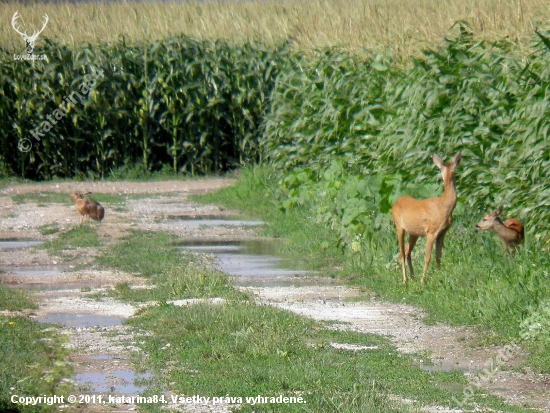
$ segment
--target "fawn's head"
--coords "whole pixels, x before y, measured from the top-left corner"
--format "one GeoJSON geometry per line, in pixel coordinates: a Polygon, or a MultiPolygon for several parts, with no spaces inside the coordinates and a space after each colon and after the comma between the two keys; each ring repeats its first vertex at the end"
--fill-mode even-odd
{"type": "Polygon", "coordinates": [[[500,219],[500,215],[502,211],[503,207],[501,206],[496,210],[488,214],[484,217],[482,219],[476,226],[476,229],[480,230],[484,230],[484,231],[493,229],[496,223],[498,223],[502,224],[502,221],[500,219]]]}
{"type": "Polygon", "coordinates": [[[461,158],[461,151],[458,151],[453,158],[451,162],[445,164],[442,159],[436,154],[433,155],[433,160],[436,166],[440,168],[444,182],[454,181],[455,173],[456,168],[460,162],[461,158]]]}

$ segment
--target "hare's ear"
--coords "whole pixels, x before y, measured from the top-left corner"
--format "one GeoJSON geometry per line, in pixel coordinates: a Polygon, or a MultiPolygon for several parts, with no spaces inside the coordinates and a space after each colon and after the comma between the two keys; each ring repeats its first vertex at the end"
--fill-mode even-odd
{"type": "Polygon", "coordinates": [[[93,192],[85,192],[87,193],[83,193],[83,195],[93,194],[91,193],[93,192]]]}

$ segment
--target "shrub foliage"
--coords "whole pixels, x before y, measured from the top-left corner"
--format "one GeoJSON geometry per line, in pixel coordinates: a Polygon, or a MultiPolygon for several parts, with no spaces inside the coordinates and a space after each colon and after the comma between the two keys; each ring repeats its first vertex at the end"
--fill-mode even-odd
{"type": "MultiPolygon", "coordinates": [[[[305,183],[334,180],[334,162],[339,164],[347,177],[383,177],[377,192],[384,194],[394,193],[386,200],[393,200],[400,193],[401,183],[434,183],[438,172],[430,159],[434,151],[447,159],[460,149],[464,155],[457,175],[460,201],[478,213],[504,204],[506,212],[528,222],[528,230],[539,236],[548,236],[550,189],[547,184],[550,172],[549,128],[550,124],[550,57],[548,37],[541,32],[535,37],[532,55],[520,55],[514,44],[504,40],[494,43],[476,40],[464,22],[457,24],[458,33],[446,40],[439,50],[425,50],[423,59],[416,59],[407,70],[397,69],[386,56],[375,56],[361,62],[339,50],[293,61],[293,69],[280,72],[266,119],[261,144],[266,156],[278,169],[286,171],[285,185],[294,192],[305,183]]],[[[362,189],[355,194],[359,203],[368,198],[362,189]]],[[[376,209],[387,213],[387,201],[376,209]]]]}

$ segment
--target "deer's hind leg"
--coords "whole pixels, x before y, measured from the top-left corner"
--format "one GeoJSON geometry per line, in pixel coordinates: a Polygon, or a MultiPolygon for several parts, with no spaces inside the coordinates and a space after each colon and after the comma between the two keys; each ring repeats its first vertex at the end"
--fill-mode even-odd
{"type": "Polygon", "coordinates": [[[440,267],[442,251],[444,243],[444,240],[447,230],[444,230],[437,236],[436,241],[436,263],[438,270],[440,267]]]}
{"type": "Polygon", "coordinates": [[[427,235],[426,248],[426,253],[424,270],[422,275],[421,282],[423,283],[425,279],[426,274],[428,270],[429,265],[431,258],[432,251],[434,242],[436,241],[436,235],[434,234],[429,234],[427,235]]]}
{"type": "Polygon", "coordinates": [[[409,234],[408,246],[407,247],[406,253],[406,257],[411,276],[411,279],[414,278],[414,270],[413,268],[411,255],[414,247],[419,237],[418,236],[409,234]]]}
{"type": "Polygon", "coordinates": [[[402,269],[403,277],[403,283],[406,284],[407,282],[406,272],[405,267],[405,233],[404,229],[396,225],[397,239],[398,237],[400,256],[400,261],[402,269]]]}

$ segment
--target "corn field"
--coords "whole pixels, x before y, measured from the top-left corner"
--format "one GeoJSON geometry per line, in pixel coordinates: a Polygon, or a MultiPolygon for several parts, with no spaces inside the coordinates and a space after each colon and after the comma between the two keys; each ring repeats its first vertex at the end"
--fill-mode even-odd
{"type": "Polygon", "coordinates": [[[223,42],[198,41],[184,37],[173,38],[151,44],[129,45],[123,39],[112,45],[70,47],[49,42],[34,51],[37,56],[46,55],[46,60],[29,61],[15,60],[6,49],[1,53],[0,92],[0,133],[1,145],[0,161],[3,172],[31,179],[46,179],[77,176],[104,177],[118,167],[140,163],[149,171],[168,167],[174,171],[194,174],[224,171],[239,164],[258,160],[258,129],[285,52],[281,49],[267,49],[258,44],[249,43],[236,47],[223,42]],[[86,93],[81,91],[83,84],[90,86],[86,93]]]}
{"type": "Polygon", "coordinates": [[[284,175],[284,186],[302,200],[312,195],[311,186],[341,170],[349,182],[361,177],[373,177],[378,189],[352,189],[348,195],[332,194],[343,200],[337,217],[346,216],[346,239],[351,240],[365,228],[373,228],[359,199],[373,191],[383,195],[377,208],[384,213],[406,184],[433,182],[434,173],[430,157],[434,151],[445,157],[461,149],[464,158],[458,178],[461,203],[480,212],[503,204],[508,213],[530,220],[530,230],[546,239],[549,229],[550,190],[547,184],[550,172],[549,126],[550,40],[545,31],[534,33],[529,53],[507,39],[491,42],[475,37],[467,23],[458,21],[441,47],[425,50],[422,58],[414,58],[405,68],[388,53],[362,57],[338,47],[306,52],[293,49],[284,43],[274,47],[252,42],[234,46],[223,41],[196,40],[182,36],[152,43],[126,43],[123,37],[114,44],[69,46],[46,41],[34,53],[47,56],[45,61],[19,61],[6,50],[1,53],[0,92],[0,172],[32,179],[49,179],[55,177],[105,177],[121,166],[139,164],[149,171],[165,169],[192,174],[222,172],[244,163],[268,160],[284,175]],[[88,85],[82,99],[70,99],[84,85],[88,85]],[[89,81],[97,69],[103,74],[89,81]],[[352,213],[347,204],[357,204],[352,213]]]}

